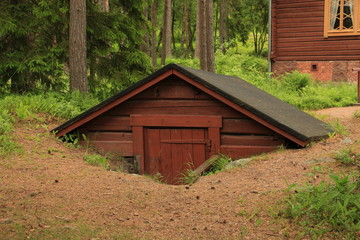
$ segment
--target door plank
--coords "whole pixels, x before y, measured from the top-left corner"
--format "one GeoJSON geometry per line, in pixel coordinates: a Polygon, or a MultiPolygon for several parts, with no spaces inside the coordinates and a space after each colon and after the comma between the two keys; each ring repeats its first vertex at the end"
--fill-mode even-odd
{"type": "Polygon", "coordinates": [[[163,175],[164,179],[162,179],[166,182],[170,182],[172,178],[173,180],[172,167],[173,169],[171,158],[172,160],[171,151],[171,144],[169,143],[163,143],[163,141],[167,141],[166,140],[171,138],[171,136],[170,129],[160,129],[160,138],[161,144],[160,142],[161,149],[160,156],[161,174],[163,175]]]}
{"type": "Polygon", "coordinates": [[[140,174],[144,174],[145,168],[145,164],[144,145],[144,131],[142,126],[134,126],[133,128],[132,126],[133,138],[133,148],[134,156],[135,156],[139,159],[140,157],[140,174]]]}
{"type": "MultiPolygon", "coordinates": [[[[194,169],[198,167],[204,162],[207,157],[208,153],[207,148],[207,141],[206,140],[204,144],[197,144],[193,145],[193,159],[194,169]]],[[[204,129],[193,129],[193,137],[194,141],[204,141],[206,138],[205,134],[206,130],[204,129]]]]}
{"type": "MultiPolygon", "coordinates": [[[[180,176],[180,172],[182,172],[183,164],[182,156],[183,158],[182,151],[182,145],[178,144],[171,144],[171,155],[172,165],[173,167],[172,172],[173,178],[171,183],[175,184],[178,183],[178,180],[180,176]]],[[[182,136],[181,129],[171,129],[171,139],[181,139],[182,136]]]]}
{"type": "MultiPolygon", "coordinates": [[[[182,144],[182,156],[183,154],[182,161],[183,159],[182,173],[188,169],[192,169],[193,167],[194,162],[193,161],[193,144],[192,144],[189,142],[184,142],[186,143],[182,144]]],[[[192,132],[194,131],[191,129],[183,129],[181,130],[182,134],[182,140],[191,139],[192,139],[193,135],[192,132]]]]}
{"type": "Polygon", "coordinates": [[[160,129],[145,129],[145,133],[144,136],[146,140],[145,148],[146,158],[145,169],[146,169],[145,173],[150,174],[156,174],[157,172],[161,173],[160,164],[160,154],[161,150],[160,145],[160,129]]]}

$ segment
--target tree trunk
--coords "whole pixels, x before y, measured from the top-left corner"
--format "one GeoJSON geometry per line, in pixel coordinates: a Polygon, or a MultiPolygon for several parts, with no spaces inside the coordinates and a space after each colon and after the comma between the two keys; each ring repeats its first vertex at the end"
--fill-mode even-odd
{"type": "Polygon", "coordinates": [[[88,83],[86,67],[87,67],[86,62],[86,0],[70,0],[70,15],[69,38],[69,57],[70,79],[70,91],[78,90],[83,93],[88,92],[88,83]]]}
{"type": "Polygon", "coordinates": [[[171,24],[171,0],[165,0],[164,13],[164,23],[162,41],[163,41],[162,50],[161,64],[164,65],[165,65],[165,61],[167,57],[171,57],[171,24]]]}
{"type": "MultiPolygon", "coordinates": [[[[145,33],[143,37],[143,42],[140,47],[143,52],[150,56],[150,41],[149,30],[147,26],[147,24],[144,24],[145,33]]],[[[144,11],[143,11],[145,19],[148,20],[149,18],[149,7],[147,4],[144,8],[144,11]]]]}
{"type": "Polygon", "coordinates": [[[157,56],[156,39],[156,29],[157,25],[156,20],[157,16],[156,15],[157,1],[154,1],[154,2],[151,7],[151,20],[152,28],[151,45],[151,53],[152,65],[153,67],[157,67],[157,56]]]}
{"type": "Polygon", "coordinates": [[[207,0],[206,9],[206,52],[207,62],[206,60],[207,66],[207,71],[214,72],[215,72],[215,65],[214,46],[214,26],[213,7],[213,0],[207,0]]]}
{"type": "Polygon", "coordinates": [[[219,37],[220,49],[223,54],[227,53],[226,52],[226,49],[225,44],[227,40],[227,30],[226,19],[228,15],[228,0],[220,0],[220,10],[219,29],[219,37]]]}
{"type": "Polygon", "coordinates": [[[201,46],[200,39],[200,31],[201,25],[200,21],[201,15],[202,9],[201,11],[202,5],[202,0],[197,0],[197,6],[196,21],[196,25],[195,48],[195,58],[200,58],[200,50],[201,46]]]}
{"type": "Polygon", "coordinates": [[[200,56],[200,68],[203,70],[207,71],[208,64],[207,63],[207,44],[206,37],[207,39],[206,33],[207,35],[206,20],[206,0],[200,0],[199,11],[198,10],[199,16],[199,43],[200,47],[199,52],[200,56]]]}
{"type": "Polygon", "coordinates": [[[187,19],[188,21],[187,12],[187,5],[186,0],[183,0],[183,10],[182,27],[181,44],[180,48],[182,53],[187,52],[183,50],[185,50],[185,46],[187,49],[188,39],[188,24],[187,19]]]}
{"type": "Polygon", "coordinates": [[[172,5],[173,4],[171,7],[172,11],[170,12],[172,12],[171,29],[171,33],[172,41],[171,39],[172,47],[173,47],[172,50],[176,52],[176,46],[175,31],[174,32],[175,26],[175,20],[176,22],[175,15],[175,11],[174,9],[176,8],[175,3],[175,1],[172,1],[172,5]]]}

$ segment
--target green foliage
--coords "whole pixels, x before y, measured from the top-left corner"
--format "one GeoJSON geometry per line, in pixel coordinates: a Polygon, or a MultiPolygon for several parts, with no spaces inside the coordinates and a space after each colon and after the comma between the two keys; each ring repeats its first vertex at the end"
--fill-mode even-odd
{"type": "Polygon", "coordinates": [[[164,183],[164,177],[160,174],[162,173],[157,172],[156,174],[150,176],[148,175],[144,175],[152,179],[154,182],[159,183],[164,183]]]}
{"type": "Polygon", "coordinates": [[[208,170],[203,174],[206,175],[210,175],[215,174],[219,172],[223,171],[228,163],[232,162],[232,159],[229,157],[223,154],[219,154],[219,158],[216,159],[208,170]]]}
{"type": "MultiPolygon", "coordinates": [[[[0,1],[0,21],[1,25],[0,32],[0,92],[22,93],[37,90],[52,90],[59,91],[68,90],[68,78],[65,71],[68,58],[68,42],[69,2],[62,0],[39,0],[33,1],[27,0],[15,1],[0,1]]],[[[110,12],[101,12],[95,1],[87,0],[87,50],[90,87],[91,92],[102,99],[127,86],[147,74],[150,68],[148,58],[140,49],[142,42],[144,20],[142,12],[144,2],[140,0],[119,0],[111,2],[110,12]]]]}
{"type": "MultiPolygon", "coordinates": [[[[304,229],[306,233],[314,237],[319,237],[326,233],[331,233],[334,238],[338,238],[354,239],[357,233],[360,229],[360,208],[359,173],[352,175],[331,175],[332,183],[323,182],[319,185],[310,185],[303,187],[297,187],[294,194],[291,194],[287,199],[286,207],[282,214],[287,218],[293,219],[294,222],[304,229]]],[[[293,190],[296,185],[291,185],[288,190],[293,190]]]]}
{"type": "Polygon", "coordinates": [[[334,129],[334,132],[339,135],[348,135],[348,131],[346,130],[345,126],[340,123],[338,119],[335,119],[337,120],[331,122],[332,129],[334,129]]]}
{"type": "Polygon", "coordinates": [[[231,10],[228,22],[229,28],[231,29],[230,36],[244,43],[246,43],[249,37],[249,33],[251,33],[253,46],[254,46],[254,53],[257,57],[263,55],[264,46],[267,41],[268,25],[268,11],[269,5],[267,0],[230,0],[231,10]]]}
{"type": "Polygon", "coordinates": [[[338,151],[335,157],[335,159],[346,165],[356,165],[360,166],[360,154],[355,153],[353,149],[351,148],[345,148],[347,149],[343,149],[339,151],[338,151]]]}
{"type": "Polygon", "coordinates": [[[52,0],[48,1],[42,0],[35,1],[23,0],[14,2],[0,1],[0,17],[1,21],[0,40],[0,91],[9,91],[17,93],[26,92],[40,86],[46,89],[54,89],[58,90],[64,87],[62,79],[65,59],[65,50],[64,45],[61,45],[65,31],[64,26],[66,23],[66,13],[61,10],[66,7],[66,1],[58,1],[52,0]]]}
{"type": "Polygon", "coordinates": [[[148,57],[140,48],[145,31],[143,30],[146,23],[142,13],[143,5],[143,1],[138,0],[124,1],[113,1],[109,12],[104,12],[98,11],[98,6],[91,1],[88,5],[88,27],[87,31],[89,67],[90,73],[89,79],[90,91],[96,96],[102,100],[127,87],[142,78],[149,73],[150,68],[150,62],[148,57]]]}
{"type": "Polygon", "coordinates": [[[290,90],[291,91],[296,91],[301,92],[304,88],[308,86],[310,82],[310,75],[308,74],[303,74],[298,71],[292,71],[294,72],[287,73],[283,76],[282,76],[281,80],[283,81],[284,86],[290,90]]]}
{"type": "Polygon", "coordinates": [[[42,113],[46,113],[52,116],[69,119],[78,115],[89,108],[97,104],[99,101],[90,95],[84,95],[78,92],[68,93],[59,93],[49,92],[42,94],[10,95],[0,98],[0,156],[3,156],[15,151],[19,148],[11,136],[11,132],[13,131],[15,121],[23,121],[21,122],[38,120],[37,114],[42,113]]]}
{"type": "Polygon", "coordinates": [[[200,176],[190,168],[181,173],[181,177],[179,179],[180,183],[183,184],[190,185],[196,182],[196,181],[200,176]]]}
{"type": "Polygon", "coordinates": [[[84,157],[83,156],[85,162],[91,165],[96,166],[102,167],[107,170],[111,169],[110,168],[110,165],[107,159],[104,157],[100,155],[96,154],[85,154],[84,157]]]}
{"type": "Polygon", "coordinates": [[[354,111],[354,112],[352,116],[354,119],[359,119],[360,117],[360,111],[358,110],[354,111]]]}

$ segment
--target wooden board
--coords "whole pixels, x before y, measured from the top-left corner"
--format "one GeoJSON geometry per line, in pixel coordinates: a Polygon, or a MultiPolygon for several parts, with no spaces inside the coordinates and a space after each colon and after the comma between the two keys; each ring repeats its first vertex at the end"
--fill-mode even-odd
{"type": "Polygon", "coordinates": [[[130,121],[130,117],[127,116],[117,117],[100,116],[95,119],[83,125],[82,128],[87,130],[88,131],[111,131],[109,130],[118,131],[131,131],[130,121]]]}
{"type": "Polygon", "coordinates": [[[132,133],[126,132],[88,132],[87,135],[87,140],[96,141],[132,141],[132,133]]]}
{"type": "Polygon", "coordinates": [[[237,159],[241,158],[248,157],[272,151],[278,149],[278,146],[248,146],[230,145],[222,145],[220,149],[221,153],[229,156],[233,159],[237,159]]]}
{"type": "Polygon", "coordinates": [[[132,156],[134,155],[133,150],[133,142],[131,141],[94,141],[88,142],[82,141],[81,144],[85,146],[90,145],[88,146],[94,148],[98,151],[102,153],[112,153],[121,156],[132,156]]]}
{"type": "Polygon", "coordinates": [[[132,99],[210,99],[211,97],[207,94],[180,80],[176,76],[172,76],[170,80],[165,80],[160,83],[153,86],[139,94],[132,99]]]}
{"type": "Polygon", "coordinates": [[[281,138],[276,138],[273,136],[253,135],[228,135],[222,134],[221,137],[221,144],[224,145],[235,145],[256,146],[277,146],[281,145],[285,143],[285,141],[282,137],[278,136],[281,138]]]}
{"type": "Polygon", "coordinates": [[[133,126],[154,126],[165,127],[169,126],[174,127],[197,127],[201,128],[208,127],[214,127],[218,128],[222,127],[222,120],[221,116],[213,116],[191,115],[137,115],[130,115],[130,124],[133,126]]]}
{"type": "Polygon", "coordinates": [[[274,132],[270,129],[260,124],[253,120],[241,119],[223,119],[223,126],[221,129],[221,133],[242,134],[273,134],[274,132]]]}
{"type": "Polygon", "coordinates": [[[324,1],[306,0],[308,1],[274,1],[272,12],[272,29],[273,33],[272,46],[272,52],[271,56],[274,61],[290,61],[294,60],[305,61],[325,61],[348,60],[359,60],[360,48],[360,37],[353,34],[349,36],[338,36],[324,37],[324,19],[325,15],[324,10],[324,1]]]}
{"type": "Polygon", "coordinates": [[[167,100],[163,101],[149,100],[149,102],[145,104],[141,102],[137,101],[132,101],[121,105],[111,110],[106,113],[107,116],[128,116],[134,114],[165,114],[188,115],[219,115],[228,118],[249,118],[228,106],[218,103],[214,101],[202,101],[172,100],[174,101],[167,100]]]}

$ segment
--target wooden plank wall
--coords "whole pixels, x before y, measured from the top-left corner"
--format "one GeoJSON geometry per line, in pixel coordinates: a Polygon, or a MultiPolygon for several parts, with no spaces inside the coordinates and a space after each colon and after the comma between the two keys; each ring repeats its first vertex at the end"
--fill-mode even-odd
{"type": "Polygon", "coordinates": [[[124,156],[133,156],[133,133],[131,132],[130,119],[130,114],[152,114],[201,115],[222,116],[223,120],[223,128],[221,128],[221,142],[220,153],[229,154],[235,158],[244,157],[276,149],[279,145],[284,144],[285,140],[274,132],[213,98],[205,93],[200,91],[184,81],[176,79],[169,79],[159,83],[141,93],[82,126],[80,131],[86,134],[92,145],[103,150],[105,152],[111,152],[120,154],[124,156]]]}
{"type": "Polygon", "coordinates": [[[294,60],[315,61],[353,60],[359,60],[360,50],[360,36],[330,36],[327,38],[324,37],[324,0],[273,0],[272,11],[272,51],[271,56],[273,61],[290,61],[294,60]]]}

